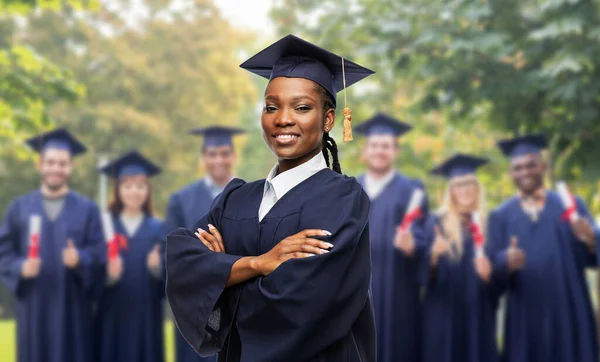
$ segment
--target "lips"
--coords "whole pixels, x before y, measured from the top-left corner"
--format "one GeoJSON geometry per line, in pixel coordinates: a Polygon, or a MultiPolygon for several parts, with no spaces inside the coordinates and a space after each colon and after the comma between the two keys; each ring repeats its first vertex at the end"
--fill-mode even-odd
{"type": "Polygon", "coordinates": [[[296,143],[300,136],[298,134],[284,133],[277,133],[273,135],[273,136],[278,144],[283,145],[290,145],[296,143]]]}

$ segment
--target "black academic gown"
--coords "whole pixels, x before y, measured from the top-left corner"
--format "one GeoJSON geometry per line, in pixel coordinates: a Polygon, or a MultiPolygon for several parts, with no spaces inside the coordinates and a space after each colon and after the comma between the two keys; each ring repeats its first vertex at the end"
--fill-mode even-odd
{"type": "MultiPolygon", "coordinates": [[[[198,220],[207,213],[214,199],[210,191],[206,185],[205,179],[201,179],[187,186],[171,195],[168,205],[165,223],[165,228],[168,233],[180,227],[191,229],[198,220]]],[[[188,344],[178,331],[179,330],[175,330],[175,337],[176,357],[175,362],[215,362],[216,358],[214,356],[202,358],[188,344]]]]}
{"type": "MultiPolygon", "coordinates": [[[[520,199],[514,196],[496,209],[490,216],[488,227],[488,238],[493,264],[493,284],[498,295],[508,292],[503,355],[504,362],[598,362],[596,330],[589,292],[584,272],[585,267],[596,265],[596,257],[575,236],[569,223],[562,218],[564,208],[557,193],[549,190],[544,207],[537,221],[532,221],[522,208],[520,199]],[[518,244],[526,256],[525,268],[509,275],[505,253],[513,236],[518,237],[518,244]]],[[[589,213],[579,197],[576,204],[580,214],[589,218],[589,213]]]]}
{"type": "MultiPolygon", "coordinates": [[[[417,188],[425,189],[421,182],[396,173],[392,179],[375,199],[371,200],[370,223],[370,236],[373,270],[372,287],[377,329],[379,362],[419,362],[420,327],[421,323],[420,287],[418,278],[419,264],[424,247],[424,228],[426,219],[424,216],[416,220],[411,229],[417,248],[414,256],[407,256],[393,245],[397,227],[402,223],[412,192],[417,188]]],[[[426,197],[421,211],[425,216],[429,210],[426,197]]],[[[362,175],[358,180],[364,187],[365,179],[362,175]]]]}
{"type": "Polygon", "coordinates": [[[423,306],[422,362],[498,362],[499,357],[496,341],[496,332],[495,315],[497,302],[490,291],[489,286],[480,279],[474,267],[475,247],[471,232],[466,227],[463,231],[463,251],[461,255],[453,257],[446,255],[440,257],[437,267],[433,271],[430,264],[431,256],[430,250],[435,238],[435,224],[443,230],[437,217],[432,215],[428,220],[426,232],[428,244],[426,255],[421,261],[420,280],[426,288],[423,306]]]}
{"type": "Polygon", "coordinates": [[[375,362],[375,331],[369,287],[371,277],[368,222],[369,199],[355,180],[324,169],[296,186],[277,202],[262,221],[258,222],[258,212],[264,189],[265,180],[249,183],[235,178],[216,200],[211,209],[195,226],[205,228],[209,222],[222,232],[227,254],[210,252],[189,230],[180,229],[167,236],[167,296],[178,327],[188,342],[202,355],[211,355],[220,352],[218,360],[222,362],[253,362],[284,361],[288,362],[329,361],[375,362]],[[303,230],[316,228],[328,230],[333,234],[325,239],[334,244],[330,253],[286,262],[267,277],[258,277],[232,287],[224,288],[232,266],[241,256],[255,256],[266,253],[280,241],[303,230]]]}
{"type": "MultiPolygon", "coordinates": [[[[120,250],[120,255],[123,261],[123,272],[119,281],[103,288],[99,299],[95,325],[97,350],[95,358],[99,362],[164,362],[163,333],[163,315],[164,279],[163,275],[155,275],[148,270],[147,263],[147,256],[155,245],[159,244],[164,252],[164,243],[165,233],[162,221],[150,216],[146,216],[134,234],[127,236],[127,248],[120,250]]],[[[123,235],[127,235],[124,227],[118,218],[114,218],[115,231],[123,235]]],[[[105,271],[102,279],[107,280],[105,271]]]]}
{"type": "Polygon", "coordinates": [[[43,197],[39,190],[13,200],[6,213],[0,229],[0,278],[14,295],[16,300],[17,342],[18,347],[17,358],[19,362],[88,362],[92,360],[92,298],[99,271],[105,262],[106,248],[98,209],[92,201],[74,192],[68,193],[62,210],[55,220],[51,221],[46,215],[43,205],[43,197]],[[33,214],[41,215],[42,221],[39,255],[41,260],[41,272],[35,279],[25,280],[20,276],[21,265],[27,256],[29,239],[29,217],[33,214]],[[62,260],[62,251],[68,239],[72,239],[79,252],[80,264],[77,268],[72,270],[65,267],[62,260]]]}

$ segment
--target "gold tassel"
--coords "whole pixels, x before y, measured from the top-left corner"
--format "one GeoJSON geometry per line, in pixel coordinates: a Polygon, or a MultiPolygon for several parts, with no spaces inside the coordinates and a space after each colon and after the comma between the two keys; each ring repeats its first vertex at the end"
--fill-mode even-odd
{"type": "Polygon", "coordinates": [[[344,118],[343,127],[343,142],[353,141],[352,128],[352,112],[351,108],[347,107],[346,96],[346,80],[345,75],[344,58],[342,58],[343,85],[344,87],[344,105],[343,114],[344,118]]]}
{"type": "Polygon", "coordinates": [[[343,142],[353,141],[352,126],[352,111],[350,108],[346,107],[343,110],[344,121],[343,136],[343,142]]]}

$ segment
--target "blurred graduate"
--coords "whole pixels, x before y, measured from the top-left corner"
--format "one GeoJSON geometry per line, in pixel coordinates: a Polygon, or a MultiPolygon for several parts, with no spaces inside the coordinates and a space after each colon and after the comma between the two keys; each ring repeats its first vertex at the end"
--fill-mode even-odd
{"type": "Polygon", "coordinates": [[[26,141],[40,156],[38,165],[41,176],[41,188],[16,199],[10,204],[0,228],[0,278],[16,298],[17,342],[18,346],[17,357],[19,362],[88,362],[92,360],[92,297],[95,278],[105,262],[106,251],[99,211],[95,203],[68,188],[68,180],[72,170],[74,157],[85,152],[85,147],[66,130],[57,129],[26,141]]]}
{"type": "Polygon", "coordinates": [[[412,127],[385,114],[380,113],[356,127],[356,131],[366,137],[363,154],[367,167],[367,172],[358,179],[371,200],[370,223],[372,261],[373,268],[372,287],[378,339],[378,362],[393,362],[400,361],[413,362],[419,360],[420,290],[418,279],[418,263],[424,228],[428,205],[425,197],[419,205],[420,211],[409,216],[407,211],[412,196],[416,189],[424,190],[423,184],[418,180],[412,179],[395,170],[394,164],[399,152],[398,137],[409,131],[412,127]],[[401,225],[407,218],[412,219],[409,227],[405,228],[401,225]]]}
{"type": "MultiPolygon", "coordinates": [[[[337,146],[330,134],[335,122],[336,93],[370,75],[371,71],[290,34],[241,64],[243,68],[268,79],[261,121],[264,140],[278,160],[266,179],[248,183],[234,178],[208,211],[191,230],[180,229],[167,236],[167,296],[178,327],[188,342],[202,355],[217,354],[220,362],[315,361],[375,361],[375,329],[369,288],[371,275],[368,219],[369,201],[357,180],[341,175],[337,146]]],[[[345,136],[350,139],[349,109],[345,109],[345,136]]]]}
{"type": "Polygon", "coordinates": [[[548,145],[544,135],[527,135],[499,142],[499,146],[505,155],[510,158],[510,173],[518,191],[517,195],[507,200],[490,214],[488,226],[488,241],[493,263],[493,282],[498,293],[507,292],[507,307],[503,355],[503,360],[513,362],[590,362],[598,360],[596,332],[593,313],[584,272],[585,266],[595,266],[600,231],[594,227],[584,202],[578,197],[573,198],[573,208],[566,208],[559,194],[544,187],[544,176],[547,166],[540,152],[548,145]],[[577,221],[571,222],[571,212],[580,215],[577,221]]]}
{"type": "MultiPolygon", "coordinates": [[[[200,161],[201,165],[206,171],[204,178],[196,181],[171,195],[168,206],[165,224],[167,232],[172,231],[180,227],[191,229],[198,220],[207,213],[214,199],[223,191],[225,187],[233,178],[233,169],[237,158],[233,143],[233,136],[244,133],[242,129],[220,126],[210,126],[192,130],[191,134],[203,137],[203,141],[200,161]]],[[[209,362],[217,360],[214,356],[208,357],[201,357],[188,344],[177,330],[175,335],[176,351],[176,362],[209,362]]]]}
{"type": "Polygon", "coordinates": [[[458,154],[445,161],[433,170],[432,174],[448,178],[448,183],[443,203],[439,211],[429,217],[427,228],[427,237],[428,245],[426,257],[422,259],[420,278],[426,289],[423,307],[423,323],[422,362],[489,362],[500,361],[495,339],[496,334],[495,321],[496,301],[489,289],[489,284],[492,270],[490,261],[485,253],[485,221],[486,215],[484,190],[474,172],[488,160],[468,155],[458,154]]]}
{"type": "Polygon", "coordinates": [[[115,180],[113,197],[105,223],[111,223],[106,229],[112,229],[107,265],[102,278],[104,282],[98,305],[95,326],[96,362],[164,362],[163,330],[164,267],[163,263],[165,232],[162,222],[153,216],[150,177],[160,173],[160,169],[135,150],[118,158],[100,170],[115,180]]]}

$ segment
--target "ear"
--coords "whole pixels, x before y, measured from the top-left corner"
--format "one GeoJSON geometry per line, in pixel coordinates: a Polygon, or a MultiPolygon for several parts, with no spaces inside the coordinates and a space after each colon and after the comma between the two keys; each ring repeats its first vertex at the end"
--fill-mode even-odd
{"type": "Polygon", "coordinates": [[[333,128],[335,124],[335,120],[336,114],[335,109],[331,108],[325,113],[324,124],[324,132],[330,132],[333,128]]]}
{"type": "Polygon", "coordinates": [[[40,172],[42,167],[43,158],[41,155],[37,157],[36,162],[36,169],[39,173],[40,172]]]}

